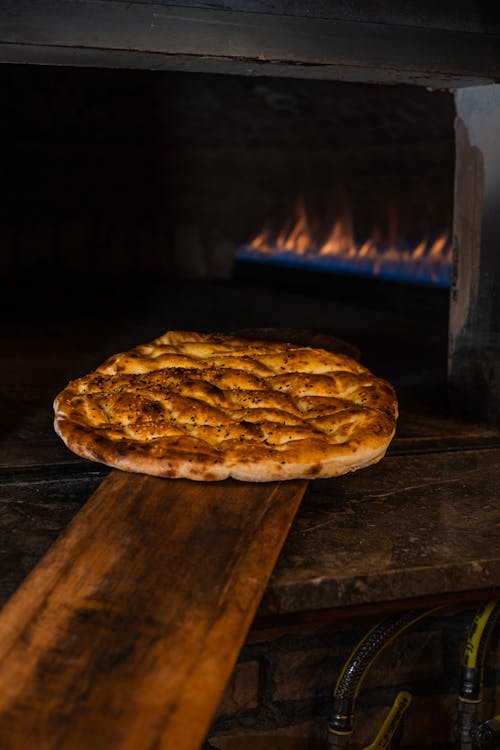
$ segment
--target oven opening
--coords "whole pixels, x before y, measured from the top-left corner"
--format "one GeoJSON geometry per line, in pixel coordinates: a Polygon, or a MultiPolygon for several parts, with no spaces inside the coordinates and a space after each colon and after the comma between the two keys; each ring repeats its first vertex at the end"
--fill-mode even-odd
{"type": "MultiPolygon", "coordinates": [[[[21,414],[31,415],[32,425],[49,424],[52,398],[71,379],[91,370],[111,354],[175,329],[229,332],[270,327],[284,332],[309,330],[336,336],[359,351],[365,365],[396,386],[405,422],[405,410],[444,415],[447,410],[446,375],[450,230],[453,192],[453,94],[414,87],[284,79],[255,79],[228,75],[3,65],[0,74],[9,105],[1,124],[5,142],[4,179],[9,188],[0,209],[3,238],[4,319],[9,322],[8,357],[20,367],[9,374],[6,424],[19,425],[21,414]]],[[[43,451],[34,425],[27,430],[37,451],[43,451]]],[[[62,457],[63,450],[54,438],[51,448],[62,457]]]]}

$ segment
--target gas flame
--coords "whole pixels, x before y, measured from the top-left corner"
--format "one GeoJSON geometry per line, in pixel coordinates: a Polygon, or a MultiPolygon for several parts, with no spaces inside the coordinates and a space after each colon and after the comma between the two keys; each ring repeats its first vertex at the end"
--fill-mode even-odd
{"type": "Polygon", "coordinates": [[[451,262],[451,245],[449,231],[443,231],[438,236],[424,238],[414,246],[410,246],[397,234],[398,220],[393,214],[389,218],[388,238],[383,241],[380,229],[374,229],[368,238],[362,242],[356,241],[352,217],[348,212],[336,219],[328,232],[320,238],[314,231],[303,201],[299,200],[296,205],[294,218],[277,233],[266,227],[238,253],[238,258],[245,260],[274,260],[304,266],[362,273],[390,278],[399,278],[442,285],[449,285],[451,262]]]}

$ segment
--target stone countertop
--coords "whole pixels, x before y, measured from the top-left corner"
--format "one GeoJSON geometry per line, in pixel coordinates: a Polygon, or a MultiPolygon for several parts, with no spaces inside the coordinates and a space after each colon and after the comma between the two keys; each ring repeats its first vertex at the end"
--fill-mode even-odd
{"type": "MultiPolygon", "coordinates": [[[[329,297],[288,291],[276,306],[275,290],[246,286],[175,283],[161,293],[144,298],[140,316],[133,308],[125,318],[121,307],[109,307],[106,295],[96,313],[97,323],[89,327],[86,307],[72,306],[71,337],[57,297],[55,310],[23,308],[25,296],[13,295],[14,308],[5,308],[9,329],[2,354],[0,465],[0,602],[5,601],[106,475],[106,467],[81,460],[68,451],[53,432],[51,400],[68,379],[89,370],[111,353],[156,335],[168,319],[169,327],[192,328],[200,319],[215,330],[229,321],[234,329],[262,325],[304,327],[333,334],[357,345],[363,353],[363,362],[397,386],[401,415],[388,456],[375,466],[341,478],[311,482],[258,611],[262,617],[322,609],[363,606],[418,597],[490,590],[500,587],[500,520],[498,478],[500,474],[500,431],[450,420],[445,415],[446,327],[442,313],[423,325],[422,320],[354,307],[329,297]]],[[[434,300],[441,311],[443,299],[434,300]]]]}
{"type": "Polygon", "coordinates": [[[312,482],[282,552],[261,604],[260,615],[386,602],[408,598],[488,589],[500,586],[500,449],[464,450],[418,455],[388,456],[378,465],[345,477],[312,482]]]}
{"type": "MultiPolygon", "coordinates": [[[[491,590],[500,587],[500,516],[498,480],[500,473],[500,449],[492,444],[491,448],[454,450],[412,455],[390,455],[377,465],[344,477],[311,482],[260,606],[259,615],[264,616],[370,604],[452,593],[491,590]]],[[[106,472],[106,468],[83,461],[78,465],[62,466],[43,471],[20,469],[15,472],[4,472],[0,487],[0,522],[3,540],[0,547],[0,600],[6,600],[101,481],[106,472]]]]}

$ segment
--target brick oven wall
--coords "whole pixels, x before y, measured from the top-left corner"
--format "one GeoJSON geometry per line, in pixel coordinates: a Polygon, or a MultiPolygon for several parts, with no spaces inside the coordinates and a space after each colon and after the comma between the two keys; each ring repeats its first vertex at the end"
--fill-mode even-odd
{"type": "MultiPolygon", "coordinates": [[[[275,631],[250,633],[222,700],[204,750],[318,750],[325,748],[326,727],[333,687],[353,647],[372,625],[372,620],[350,626],[311,625],[307,628],[285,628],[275,631]]],[[[452,612],[422,621],[387,647],[369,671],[357,705],[354,747],[363,747],[372,742],[398,690],[405,689],[412,693],[413,700],[405,718],[401,746],[405,748],[432,748],[436,750],[452,747],[461,654],[474,610],[452,612]]],[[[496,629],[486,658],[484,719],[492,717],[500,706],[499,680],[500,674],[500,632],[496,629]]]]}

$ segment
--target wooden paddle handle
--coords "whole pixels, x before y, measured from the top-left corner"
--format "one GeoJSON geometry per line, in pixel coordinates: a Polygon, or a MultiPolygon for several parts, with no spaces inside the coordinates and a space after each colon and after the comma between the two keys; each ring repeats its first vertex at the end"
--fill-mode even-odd
{"type": "Polygon", "coordinates": [[[0,748],[8,750],[195,750],[203,741],[246,634],[307,485],[306,481],[260,484],[234,482],[206,483],[161,479],[112,471],[6,606],[0,617],[0,748]]]}

